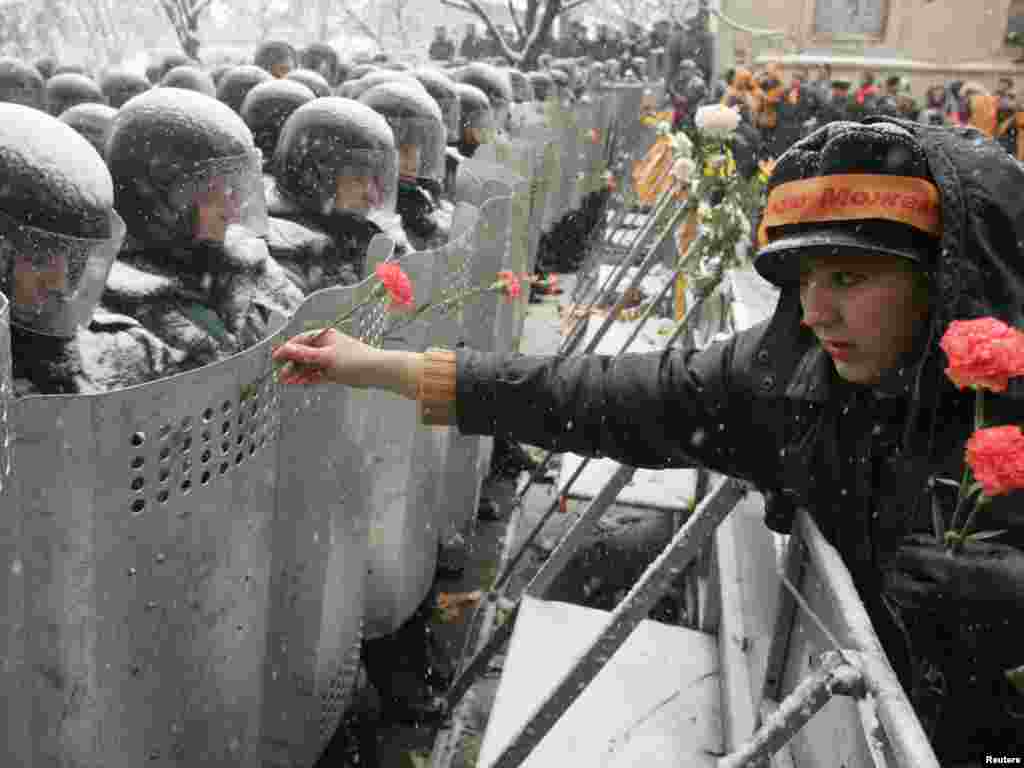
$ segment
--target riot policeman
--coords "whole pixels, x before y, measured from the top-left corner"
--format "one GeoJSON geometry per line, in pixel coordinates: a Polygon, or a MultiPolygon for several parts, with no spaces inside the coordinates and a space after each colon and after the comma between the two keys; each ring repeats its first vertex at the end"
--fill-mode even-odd
{"type": "Polygon", "coordinates": [[[301,68],[315,71],[323,77],[332,88],[337,85],[343,80],[344,68],[337,52],[333,47],[324,43],[312,43],[300,52],[299,63],[301,68]]]}
{"type": "Polygon", "coordinates": [[[415,88],[404,82],[391,82],[378,85],[365,92],[360,98],[360,102],[370,107],[383,116],[391,128],[399,155],[399,180],[396,207],[409,240],[416,250],[435,248],[447,242],[450,230],[450,212],[441,207],[441,184],[444,173],[444,156],[447,134],[440,107],[421,86],[415,88]]]}
{"type": "Polygon", "coordinates": [[[132,72],[125,70],[114,70],[108,72],[101,78],[100,87],[107,103],[114,109],[119,109],[122,105],[135,96],[148,90],[152,87],[148,80],[132,72]]]}
{"type": "Polygon", "coordinates": [[[133,99],[119,110],[108,144],[107,159],[113,181],[116,207],[126,221],[128,237],[108,281],[104,300],[110,307],[138,318],[146,328],[183,353],[186,368],[198,367],[233,355],[265,338],[273,312],[291,313],[303,298],[259,238],[266,230],[266,211],[259,156],[248,127],[225,103],[193,91],[161,86],[133,99]]]}
{"type": "Polygon", "coordinates": [[[45,82],[41,73],[32,65],[17,59],[3,56],[0,60],[0,102],[14,103],[35,108],[41,110],[45,110],[45,82]]]}
{"type": "Polygon", "coordinates": [[[0,217],[0,291],[9,297],[13,372],[17,394],[63,394],[99,392],[144,382],[173,372],[179,356],[133,319],[97,308],[106,279],[124,236],[124,224],[114,209],[113,183],[104,162],[91,145],[70,127],[43,112],[28,106],[0,103],[0,217]]]}
{"type": "Polygon", "coordinates": [[[414,71],[413,75],[420,83],[437,104],[440,109],[445,126],[448,143],[458,142],[460,134],[460,109],[458,96],[456,90],[456,83],[443,71],[430,68],[422,68],[414,71]]]}
{"type": "Polygon", "coordinates": [[[253,88],[261,83],[269,81],[273,78],[267,71],[254,65],[243,65],[230,68],[222,77],[217,89],[217,98],[230,107],[237,113],[241,113],[242,105],[247,95],[253,88]]]}
{"type": "Polygon", "coordinates": [[[266,41],[259,46],[254,55],[254,64],[266,70],[275,78],[284,78],[296,65],[297,58],[295,50],[291,45],[283,41],[266,41]]]}
{"type": "Polygon", "coordinates": [[[272,218],[268,241],[271,251],[284,266],[293,282],[306,293],[334,285],[354,283],[363,276],[367,246],[375,235],[384,232],[404,249],[406,245],[395,210],[398,181],[398,154],[392,131],[384,117],[365,105],[339,96],[316,99],[296,109],[283,125],[273,160],[275,183],[268,202],[272,218]]]}
{"type": "Polygon", "coordinates": [[[83,75],[72,73],[62,73],[54,76],[47,81],[45,88],[47,109],[51,115],[56,117],[72,106],[82,103],[106,103],[98,83],[83,75]]]}
{"type": "Polygon", "coordinates": [[[117,110],[107,105],[94,103],[84,103],[73,106],[58,117],[60,121],[70,126],[89,141],[89,142],[103,158],[106,148],[106,143],[110,135],[117,110]]]}
{"type": "Polygon", "coordinates": [[[241,105],[240,115],[253,134],[255,144],[262,154],[264,173],[273,173],[273,157],[281,130],[285,122],[294,111],[304,104],[316,98],[314,93],[307,87],[296,81],[285,79],[280,80],[271,79],[258,84],[249,91],[241,105]]]}
{"type": "Polygon", "coordinates": [[[476,87],[486,95],[490,105],[494,128],[503,131],[507,130],[513,96],[512,89],[505,72],[491,65],[480,62],[473,62],[458,72],[455,77],[456,82],[476,87]]]}

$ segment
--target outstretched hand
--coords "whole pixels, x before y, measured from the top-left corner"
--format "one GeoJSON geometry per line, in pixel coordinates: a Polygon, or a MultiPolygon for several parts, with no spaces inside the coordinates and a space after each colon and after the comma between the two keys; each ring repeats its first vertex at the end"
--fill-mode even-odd
{"type": "Polygon", "coordinates": [[[313,385],[329,382],[356,387],[372,386],[373,382],[367,380],[366,371],[372,367],[375,350],[357,339],[330,328],[302,333],[291,338],[273,352],[273,361],[284,365],[277,377],[282,384],[313,385]]]}

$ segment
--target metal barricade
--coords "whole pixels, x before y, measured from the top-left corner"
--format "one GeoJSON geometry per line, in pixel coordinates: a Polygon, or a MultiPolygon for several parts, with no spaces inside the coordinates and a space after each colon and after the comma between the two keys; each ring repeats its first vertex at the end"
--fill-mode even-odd
{"type": "MultiPolygon", "coordinates": [[[[367,569],[366,636],[371,638],[393,633],[412,615],[430,589],[436,564],[438,534],[435,509],[441,446],[437,430],[418,425],[417,403],[380,390],[365,393],[365,403],[369,416],[365,429],[370,488],[369,499],[372,515],[369,536],[369,560],[367,569]]],[[[412,252],[399,260],[412,282],[416,303],[439,300],[454,275],[468,274],[473,256],[472,247],[478,213],[474,207],[462,204],[455,208],[449,244],[432,251],[412,252]]],[[[458,341],[458,322],[449,315],[430,315],[422,322],[407,326],[393,338],[385,338],[385,348],[419,351],[433,344],[452,346],[458,341]]]]}

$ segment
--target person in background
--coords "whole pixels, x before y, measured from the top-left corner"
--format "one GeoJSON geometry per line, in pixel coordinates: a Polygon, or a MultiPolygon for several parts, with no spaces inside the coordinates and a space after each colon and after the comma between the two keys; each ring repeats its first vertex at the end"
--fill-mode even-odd
{"type": "Polygon", "coordinates": [[[435,36],[428,50],[428,56],[431,61],[448,61],[452,59],[455,53],[455,47],[454,43],[447,35],[447,30],[445,26],[435,26],[435,36]]]}

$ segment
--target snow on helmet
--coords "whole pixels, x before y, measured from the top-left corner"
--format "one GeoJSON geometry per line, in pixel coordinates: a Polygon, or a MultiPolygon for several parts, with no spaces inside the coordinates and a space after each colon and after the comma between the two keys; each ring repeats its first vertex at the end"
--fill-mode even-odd
{"type": "Polygon", "coordinates": [[[216,94],[217,99],[231,107],[236,113],[240,113],[242,105],[248,93],[257,85],[272,80],[272,76],[263,68],[252,65],[233,66],[223,75],[216,94]]]}
{"type": "Polygon", "coordinates": [[[411,82],[426,92],[425,88],[410,73],[381,69],[374,72],[369,73],[358,80],[345,83],[342,87],[343,95],[353,100],[358,100],[361,95],[371,88],[384,82],[402,81],[411,82]]]}
{"type": "Polygon", "coordinates": [[[41,110],[45,110],[45,82],[41,73],[32,65],[15,58],[3,57],[0,60],[0,102],[14,103],[32,107],[41,110]]]}
{"type": "Polygon", "coordinates": [[[84,75],[73,73],[63,73],[55,75],[47,81],[45,86],[47,109],[51,115],[58,116],[67,109],[77,104],[90,102],[103,104],[105,102],[101,89],[97,83],[84,75]]]}
{"type": "Polygon", "coordinates": [[[34,333],[65,338],[73,337],[78,327],[88,323],[103,291],[112,264],[120,248],[126,228],[115,210],[112,178],[99,154],[88,141],[67,125],[44,112],[19,104],[0,103],[0,192],[0,290],[11,300],[11,324],[34,333]]]}
{"type": "Polygon", "coordinates": [[[282,128],[285,122],[296,109],[316,98],[315,94],[307,87],[296,81],[287,79],[277,80],[272,79],[267,82],[261,83],[250,90],[243,103],[240,112],[242,118],[251,131],[256,145],[263,155],[264,172],[271,172],[274,154],[282,128]]]}
{"type": "Polygon", "coordinates": [[[216,88],[210,75],[196,67],[188,65],[182,65],[169,70],[160,81],[160,87],[170,87],[195,91],[203,94],[212,98],[216,98],[216,88]]]}
{"type": "Polygon", "coordinates": [[[497,128],[503,128],[507,123],[509,115],[509,109],[512,102],[512,89],[507,76],[504,72],[491,65],[475,62],[460,70],[455,78],[457,82],[463,83],[480,89],[487,97],[490,103],[494,124],[497,128]]]}
{"type": "Polygon", "coordinates": [[[84,103],[73,106],[60,115],[58,119],[71,127],[88,140],[101,156],[105,157],[107,141],[110,135],[117,110],[110,106],[94,103],[84,103]]]}
{"type": "Polygon", "coordinates": [[[370,107],[383,116],[391,128],[399,155],[399,176],[405,180],[428,179],[440,182],[444,174],[444,153],[447,140],[447,134],[440,108],[433,98],[421,88],[414,87],[406,82],[396,82],[378,84],[364,93],[360,98],[360,102],[370,107]]]}
{"type": "Polygon", "coordinates": [[[136,97],[119,109],[108,144],[107,159],[113,179],[117,209],[126,220],[129,234],[146,244],[186,244],[200,237],[197,227],[210,215],[224,220],[219,228],[239,224],[260,235],[266,230],[266,212],[261,169],[261,158],[249,130],[241,118],[226,105],[209,96],[189,90],[161,86],[136,97]]]}
{"type": "Polygon", "coordinates": [[[331,88],[327,80],[319,73],[313,70],[307,69],[297,69],[289,72],[286,78],[299,82],[308,87],[318,97],[322,97],[331,95],[331,88]]]}
{"type": "Polygon", "coordinates": [[[127,70],[113,70],[106,73],[101,79],[100,88],[108,104],[116,110],[133,97],[148,90],[152,87],[149,81],[143,77],[127,70]]]}
{"type": "Polygon", "coordinates": [[[284,124],[274,157],[274,166],[278,192],[288,201],[302,209],[323,214],[338,211],[353,212],[368,216],[375,213],[394,213],[398,186],[398,155],[392,130],[383,116],[364,104],[340,97],[327,97],[314,100],[296,109],[284,124]]]}
{"type": "Polygon", "coordinates": [[[443,70],[431,68],[421,68],[412,73],[437,104],[441,111],[446,130],[447,142],[457,142],[460,137],[460,113],[459,102],[456,90],[456,83],[443,70]]]}

